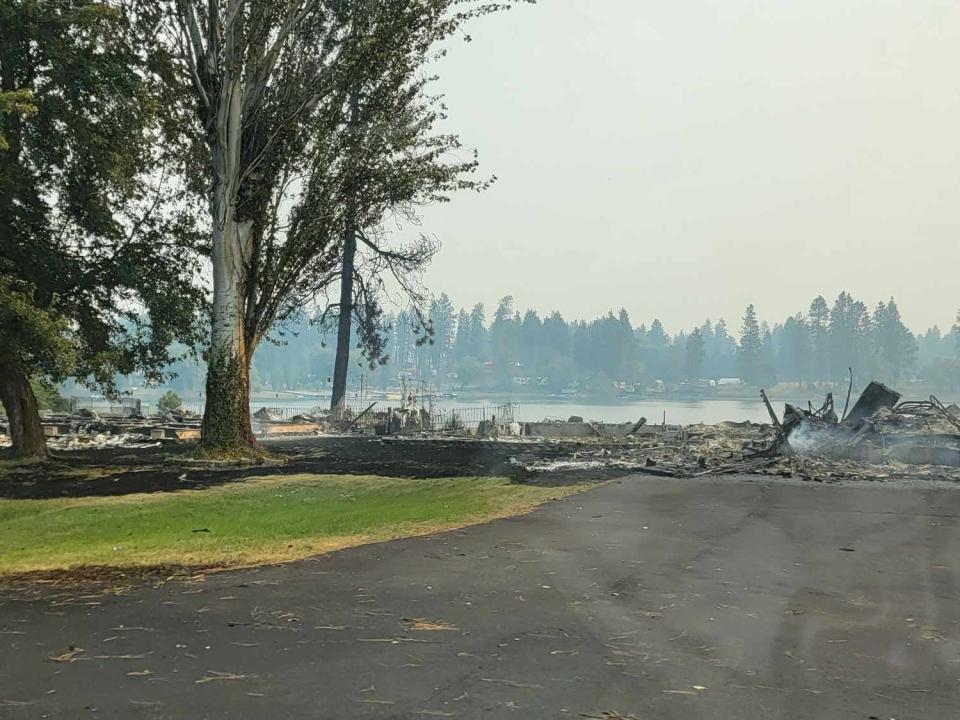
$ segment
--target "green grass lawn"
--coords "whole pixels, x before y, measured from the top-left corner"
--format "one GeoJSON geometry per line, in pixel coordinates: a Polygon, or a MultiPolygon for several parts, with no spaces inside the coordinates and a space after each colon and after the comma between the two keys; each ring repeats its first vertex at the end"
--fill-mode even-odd
{"type": "Polygon", "coordinates": [[[219,567],[285,561],[370,542],[433,532],[524,512],[543,502],[570,494],[579,488],[545,488],[511,484],[506,479],[465,477],[431,480],[418,480],[360,476],[292,475],[253,478],[210,489],[101,498],[26,500],[0,500],[0,574],[94,566],[120,567],[182,565],[219,567]]]}

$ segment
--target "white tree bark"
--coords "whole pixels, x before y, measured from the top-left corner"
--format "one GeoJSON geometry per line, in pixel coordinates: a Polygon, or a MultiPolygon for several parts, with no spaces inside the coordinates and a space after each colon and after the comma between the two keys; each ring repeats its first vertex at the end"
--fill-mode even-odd
{"type": "MultiPolygon", "coordinates": [[[[226,63],[221,89],[216,101],[216,120],[207,138],[215,181],[211,200],[213,297],[207,399],[203,425],[204,443],[216,449],[253,443],[249,414],[249,365],[252,348],[248,348],[245,330],[248,266],[251,256],[252,219],[238,218],[238,202],[243,170],[241,162],[242,116],[242,94],[238,75],[232,72],[230,63],[226,63]]],[[[228,60],[234,53],[227,47],[228,60]]]]}

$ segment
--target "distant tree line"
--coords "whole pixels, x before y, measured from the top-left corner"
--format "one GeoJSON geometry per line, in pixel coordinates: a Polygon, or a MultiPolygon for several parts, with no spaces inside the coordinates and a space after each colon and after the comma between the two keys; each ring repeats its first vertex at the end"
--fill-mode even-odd
{"type": "Polygon", "coordinates": [[[747,306],[737,330],[731,330],[723,318],[670,335],[658,319],[634,325],[625,309],[591,320],[566,321],[557,311],[542,318],[534,310],[515,310],[512,297],[504,297],[487,325],[483,305],[454,313],[449,299],[442,295],[430,308],[436,333],[433,345],[420,349],[402,343],[403,333],[396,334],[396,365],[415,368],[419,375],[447,377],[452,371],[463,385],[481,384],[496,387],[520,384],[535,385],[555,391],[576,386],[602,394],[627,386],[647,386],[658,381],[667,385],[694,384],[721,378],[738,378],[748,385],[773,385],[777,383],[845,382],[851,366],[859,378],[878,378],[893,383],[921,376],[942,383],[950,382],[960,356],[960,325],[954,325],[945,336],[936,326],[917,338],[904,324],[895,299],[879,303],[872,309],[843,291],[830,306],[822,295],[813,300],[806,313],[798,313],[772,326],[759,320],[754,305],[747,306]]]}
{"type": "MultiPolygon", "coordinates": [[[[662,383],[667,389],[685,386],[709,387],[721,378],[739,379],[750,386],[770,386],[783,382],[803,385],[831,383],[844,388],[851,366],[860,384],[874,378],[893,384],[921,379],[939,388],[960,388],[960,320],[945,332],[935,326],[916,336],[904,325],[896,300],[882,302],[872,309],[843,291],[830,305],[823,296],[813,299],[807,310],[772,325],[759,320],[755,306],[747,306],[737,328],[731,329],[723,318],[670,334],[658,319],[634,324],[625,309],[590,320],[567,321],[558,311],[542,317],[534,310],[519,311],[510,296],[501,299],[489,319],[483,303],[457,310],[445,294],[429,303],[429,320],[433,329],[432,343],[423,344],[419,318],[406,310],[385,317],[385,363],[373,368],[359,358],[350,369],[356,387],[362,374],[368,387],[396,387],[402,380],[452,390],[468,388],[556,393],[578,391],[602,397],[637,391],[662,383]]],[[[333,364],[333,336],[320,333],[306,322],[288,328],[280,344],[264,346],[257,354],[252,372],[253,386],[263,389],[322,387],[331,379],[333,364]]],[[[182,364],[175,385],[188,389],[196,371],[182,364]]]]}

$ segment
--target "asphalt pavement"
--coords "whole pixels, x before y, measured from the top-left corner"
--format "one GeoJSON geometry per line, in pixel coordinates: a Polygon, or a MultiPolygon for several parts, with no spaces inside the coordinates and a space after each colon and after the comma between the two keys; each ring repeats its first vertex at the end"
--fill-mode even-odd
{"type": "Polygon", "coordinates": [[[745,477],[686,480],[631,476],[520,517],[435,536],[371,545],[283,566],[208,575],[204,580],[144,585],[116,595],[99,591],[0,591],[0,719],[77,718],[221,719],[326,718],[567,718],[863,720],[956,720],[960,712],[960,488],[938,485],[828,485],[745,477]]]}

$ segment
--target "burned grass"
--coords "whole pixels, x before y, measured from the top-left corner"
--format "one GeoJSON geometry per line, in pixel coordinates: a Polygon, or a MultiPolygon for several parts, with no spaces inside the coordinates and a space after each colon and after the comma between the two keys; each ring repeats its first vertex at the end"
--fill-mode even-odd
{"type": "MultiPolygon", "coordinates": [[[[511,476],[529,483],[547,486],[573,485],[612,477],[609,472],[592,475],[576,472],[531,475],[510,460],[532,446],[528,443],[448,439],[384,439],[362,436],[305,438],[267,443],[273,455],[286,457],[286,463],[257,466],[225,466],[216,470],[195,461],[195,443],[170,443],[161,447],[140,449],[114,448],[92,449],[59,454],[44,462],[0,461],[0,499],[40,499],[120,496],[129,494],[162,493],[217,487],[254,477],[295,475],[304,473],[332,475],[372,475],[397,478],[424,479],[470,476],[511,476]]],[[[549,456],[569,454],[572,446],[545,446],[537,452],[549,456]]]]}

